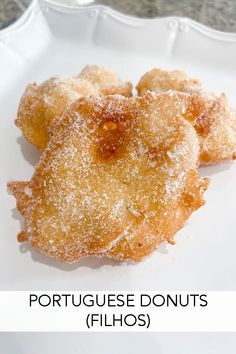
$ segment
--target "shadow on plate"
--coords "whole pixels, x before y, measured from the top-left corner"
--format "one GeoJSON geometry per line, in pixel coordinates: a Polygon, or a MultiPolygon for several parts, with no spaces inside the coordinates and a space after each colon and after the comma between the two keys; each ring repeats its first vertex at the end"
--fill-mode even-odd
{"type": "Polygon", "coordinates": [[[222,163],[221,163],[217,165],[201,166],[199,170],[201,177],[208,176],[213,176],[219,173],[221,173],[231,168],[235,162],[233,161],[227,161],[222,163]]]}
{"type": "Polygon", "coordinates": [[[37,149],[36,147],[31,144],[22,136],[21,136],[17,138],[17,142],[20,146],[21,151],[24,157],[30,164],[30,165],[35,166],[38,162],[42,153],[42,152],[37,149]]]}
{"type": "Polygon", "coordinates": [[[77,263],[69,264],[61,263],[55,259],[51,257],[44,255],[38,251],[32,248],[32,246],[27,242],[19,245],[19,249],[21,253],[25,253],[30,252],[32,260],[39,263],[44,264],[48,266],[56,268],[63,271],[68,272],[75,270],[79,268],[99,269],[105,266],[125,266],[123,265],[134,266],[143,263],[150,258],[153,254],[158,253],[165,255],[169,253],[166,242],[163,242],[152,254],[145,257],[139,262],[129,261],[125,261],[121,262],[113,260],[107,257],[99,257],[89,256],[82,258],[77,263]]]}
{"type": "Polygon", "coordinates": [[[38,251],[33,249],[30,244],[26,242],[27,243],[20,244],[19,249],[21,253],[31,252],[32,261],[44,264],[48,266],[53,267],[66,272],[72,271],[79,268],[83,267],[93,269],[98,269],[108,265],[109,266],[118,266],[123,263],[118,263],[110,259],[105,257],[101,258],[89,256],[89,257],[82,258],[81,260],[76,263],[71,264],[67,264],[61,263],[56,260],[55,259],[42,254],[38,251]]]}
{"type": "Polygon", "coordinates": [[[12,215],[13,219],[17,220],[18,222],[19,220],[20,226],[20,230],[24,229],[23,228],[23,217],[22,217],[17,209],[18,208],[13,208],[12,211],[12,215]]]}
{"type": "Polygon", "coordinates": [[[168,254],[168,243],[165,241],[161,243],[158,247],[156,251],[157,252],[159,252],[161,254],[168,254]]]}

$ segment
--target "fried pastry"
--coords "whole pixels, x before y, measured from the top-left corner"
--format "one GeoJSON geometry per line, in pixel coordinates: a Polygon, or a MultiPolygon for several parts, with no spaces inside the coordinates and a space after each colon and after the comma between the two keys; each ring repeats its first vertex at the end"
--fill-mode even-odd
{"type": "Polygon", "coordinates": [[[23,95],[19,105],[16,124],[21,130],[23,134],[32,144],[36,145],[39,149],[43,150],[46,146],[50,137],[52,128],[63,113],[73,101],[83,96],[101,94],[105,95],[114,94],[120,94],[126,96],[132,96],[132,88],[130,83],[124,83],[111,71],[99,66],[87,65],[78,76],[71,78],[54,77],[44,82],[40,85],[34,84],[28,85],[23,95]]]}
{"type": "Polygon", "coordinates": [[[187,74],[182,71],[165,71],[158,69],[153,69],[142,77],[137,86],[138,94],[143,95],[149,90],[158,93],[164,92],[170,90],[174,90],[180,92],[185,92],[189,94],[188,101],[183,95],[183,117],[192,123],[198,135],[200,146],[200,151],[199,164],[204,165],[218,163],[224,160],[236,159],[236,112],[229,105],[225,94],[222,94],[218,97],[204,91],[199,80],[189,78],[187,74]]]}
{"type": "Polygon", "coordinates": [[[164,240],[174,244],[174,236],[193,212],[204,204],[203,194],[208,184],[208,178],[201,179],[196,169],[199,152],[199,146],[196,133],[191,124],[181,117],[181,102],[172,92],[159,95],[148,93],[142,97],[126,98],[120,95],[89,97],[84,97],[74,102],[64,114],[58,123],[54,133],[43,153],[30,182],[10,182],[7,187],[15,197],[18,209],[24,218],[24,230],[17,236],[20,242],[27,241],[42,253],[56,258],[62,262],[72,263],[85,256],[91,255],[100,257],[105,256],[118,260],[131,260],[138,261],[152,252],[164,240]]]}

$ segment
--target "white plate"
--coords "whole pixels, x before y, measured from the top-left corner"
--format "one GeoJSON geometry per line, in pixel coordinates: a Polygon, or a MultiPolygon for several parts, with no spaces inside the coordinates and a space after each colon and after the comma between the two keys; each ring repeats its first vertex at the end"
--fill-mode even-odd
{"type": "Polygon", "coordinates": [[[111,68],[123,78],[136,84],[141,75],[153,67],[174,68],[186,69],[189,73],[201,79],[206,87],[217,92],[224,91],[229,94],[232,102],[236,95],[235,75],[236,71],[236,35],[217,32],[187,19],[175,18],[166,18],[150,20],[131,18],[101,6],[74,9],[50,4],[41,8],[35,0],[30,8],[16,24],[0,32],[0,102],[1,111],[0,128],[1,180],[0,219],[0,290],[39,289],[135,289],[195,289],[236,290],[236,259],[235,255],[236,243],[235,201],[236,197],[236,163],[230,163],[215,167],[203,168],[201,174],[212,176],[212,183],[206,196],[207,200],[206,206],[195,212],[185,227],[176,237],[177,241],[175,246],[163,245],[145,261],[134,265],[120,265],[93,258],[88,258],[75,265],[62,265],[16,242],[16,235],[20,228],[19,217],[15,209],[15,199],[7,194],[6,187],[7,180],[26,180],[31,178],[39,153],[22,138],[20,132],[14,125],[17,107],[21,94],[28,83],[35,81],[39,82],[55,74],[76,74],[88,63],[102,64],[111,68]]]}

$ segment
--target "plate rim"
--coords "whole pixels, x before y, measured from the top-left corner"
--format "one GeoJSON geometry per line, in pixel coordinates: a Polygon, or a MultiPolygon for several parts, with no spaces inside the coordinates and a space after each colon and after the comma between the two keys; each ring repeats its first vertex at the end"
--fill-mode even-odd
{"type": "Polygon", "coordinates": [[[204,36],[218,41],[229,42],[236,42],[236,32],[224,32],[203,24],[187,17],[173,16],[167,16],[151,18],[141,18],[125,14],[108,6],[99,4],[79,5],[70,5],[58,3],[54,0],[33,0],[26,10],[15,22],[0,30],[0,39],[6,35],[8,36],[20,30],[23,26],[28,24],[35,13],[37,14],[37,10],[46,10],[51,9],[55,11],[67,14],[74,14],[84,12],[88,12],[94,14],[95,16],[99,14],[105,17],[108,15],[122,23],[132,26],[147,26],[151,24],[169,24],[170,32],[172,28],[179,28],[183,31],[185,31],[185,26],[195,30],[204,36]]]}

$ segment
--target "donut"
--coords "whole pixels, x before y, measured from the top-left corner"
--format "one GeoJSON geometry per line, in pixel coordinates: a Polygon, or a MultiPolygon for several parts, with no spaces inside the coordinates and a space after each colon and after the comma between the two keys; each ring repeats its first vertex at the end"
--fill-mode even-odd
{"type": "Polygon", "coordinates": [[[50,138],[52,129],[63,113],[73,101],[83,96],[100,94],[104,95],[115,94],[120,94],[126,96],[132,96],[132,87],[130,83],[123,83],[112,71],[102,67],[93,65],[87,65],[78,76],[70,78],[57,77],[53,77],[38,85],[35,83],[28,85],[20,101],[17,115],[16,124],[21,130],[27,140],[41,150],[45,148],[50,138]]]}
{"type": "Polygon", "coordinates": [[[225,94],[217,96],[204,90],[199,80],[191,79],[184,71],[164,71],[160,69],[153,69],[141,78],[137,86],[137,91],[140,96],[144,95],[147,91],[152,91],[156,93],[162,93],[170,90],[181,93],[188,93],[188,101],[183,95],[183,117],[191,123],[195,129],[199,138],[200,150],[199,165],[215,164],[227,160],[236,159],[236,111],[230,107],[225,94]]]}
{"type": "Polygon", "coordinates": [[[164,241],[173,243],[176,232],[183,227],[190,214],[204,204],[203,194],[207,188],[209,179],[200,177],[197,171],[197,164],[199,156],[199,145],[196,132],[190,123],[181,116],[182,106],[182,99],[173,93],[154,94],[149,92],[140,97],[126,97],[118,95],[82,97],[74,102],[63,114],[40,160],[30,181],[15,181],[8,183],[8,189],[16,197],[17,207],[24,219],[24,227],[18,236],[19,242],[28,242],[41,253],[55,258],[61,262],[70,263],[76,262],[85,256],[108,257],[118,261],[139,261],[150,254],[164,241]]]}

